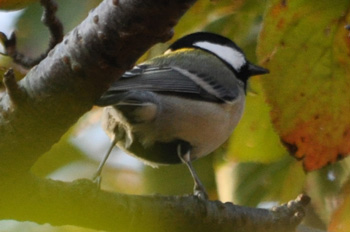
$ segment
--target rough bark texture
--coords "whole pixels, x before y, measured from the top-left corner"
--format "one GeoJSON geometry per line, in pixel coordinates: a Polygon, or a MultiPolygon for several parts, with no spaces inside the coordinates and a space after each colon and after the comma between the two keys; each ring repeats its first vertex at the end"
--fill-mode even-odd
{"type": "Polygon", "coordinates": [[[173,232],[181,231],[202,232],[224,231],[247,232],[274,232],[278,231],[289,232],[295,231],[295,227],[300,223],[304,215],[304,208],[310,199],[305,196],[301,196],[296,200],[271,210],[251,208],[217,201],[204,201],[192,196],[137,196],[106,192],[100,190],[89,180],[80,180],[70,183],[39,179],[33,176],[28,175],[23,178],[10,178],[2,182],[3,190],[2,190],[0,218],[4,219],[8,218],[20,220],[28,220],[40,223],[49,223],[55,225],[75,225],[90,228],[109,231],[148,232],[166,231],[173,232]]]}
{"type": "Polygon", "coordinates": [[[64,225],[68,224],[112,231],[282,231],[293,231],[303,217],[304,207],[308,202],[307,198],[302,197],[294,202],[271,211],[237,206],[228,203],[201,201],[193,197],[133,196],[101,191],[89,180],[82,180],[71,183],[66,183],[38,178],[30,174],[30,168],[43,153],[50,149],[79,117],[91,108],[94,102],[111,83],[134,64],[138,57],[154,44],[171,39],[173,27],[188,8],[193,4],[195,0],[104,0],[81,24],[64,37],[63,41],[50,51],[47,57],[30,71],[24,79],[17,84],[10,71],[3,80],[7,91],[0,94],[0,219],[30,220],[40,223],[50,223],[56,225],[64,225]]]}
{"type": "Polygon", "coordinates": [[[17,172],[28,171],[40,155],[51,148],[78,118],[92,107],[94,102],[109,85],[112,81],[119,77],[125,70],[131,67],[138,58],[155,43],[165,41],[172,37],[172,28],[185,11],[191,6],[194,0],[165,1],[155,0],[151,1],[133,0],[128,1],[104,0],[96,9],[92,10],[87,18],[78,26],[64,37],[63,42],[57,45],[42,62],[35,66],[17,86],[8,86],[7,93],[0,94],[0,138],[1,170],[13,172],[15,168],[17,172]],[[9,95],[11,91],[18,94],[9,95]],[[12,91],[11,87],[20,91],[12,91]]]}

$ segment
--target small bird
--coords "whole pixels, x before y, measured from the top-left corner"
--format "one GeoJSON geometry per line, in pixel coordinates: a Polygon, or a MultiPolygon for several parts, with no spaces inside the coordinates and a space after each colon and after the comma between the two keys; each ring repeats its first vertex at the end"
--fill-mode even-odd
{"type": "Polygon", "coordinates": [[[97,106],[106,106],[103,114],[102,125],[112,140],[112,144],[100,165],[94,177],[95,180],[99,180],[102,168],[115,144],[127,153],[141,159],[147,164],[154,166],[161,164],[172,164],[183,163],[187,165],[194,180],[194,194],[200,198],[207,200],[208,196],[204,187],[192,166],[192,161],[211,153],[228,139],[242,116],[245,104],[245,96],[247,81],[250,76],[269,73],[267,69],[260,67],[249,62],[242,51],[234,42],[227,38],[216,34],[205,32],[198,32],[183,37],[173,43],[164,54],[149,60],[124,73],[122,77],[113,83],[97,102],[97,106]]]}

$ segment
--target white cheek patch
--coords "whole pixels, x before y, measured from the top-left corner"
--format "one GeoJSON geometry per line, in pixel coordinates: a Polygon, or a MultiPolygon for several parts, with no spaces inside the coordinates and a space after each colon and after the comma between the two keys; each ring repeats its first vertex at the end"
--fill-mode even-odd
{"type": "Polygon", "coordinates": [[[233,48],[226,46],[218,44],[216,44],[208,42],[200,41],[202,42],[197,42],[193,44],[193,45],[201,48],[211,52],[225,61],[232,66],[235,70],[239,71],[241,68],[246,62],[246,60],[243,54],[233,48]]]}

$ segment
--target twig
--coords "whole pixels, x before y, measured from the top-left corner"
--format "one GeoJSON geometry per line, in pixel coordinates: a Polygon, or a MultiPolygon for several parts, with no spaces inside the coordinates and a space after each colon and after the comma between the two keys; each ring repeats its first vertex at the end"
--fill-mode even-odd
{"type": "Polygon", "coordinates": [[[8,39],[4,34],[0,32],[1,34],[0,38],[3,42],[6,53],[5,54],[11,57],[14,62],[26,68],[30,68],[37,64],[46,57],[50,50],[57,44],[62,41],[63,37],[63,28],[62,24],[55,14],[57,10],[57,5],[54,0],[41,0],[40,2],[44,9],[41,21],[49,28],[50,34],[50,38],[49,45],[47,49],[44,53],[40,55],[36,58],[31,58],[17,51],[16,40],[16,36],[13,31],[8,39]]]}
{"type": "Polygon", "coordinates": [[[14,73],[13,69],[11,68],[5,72],[3,81],[6,88],[7,92],[10,97],[11,100],[14,105],[18,105],[25,97],[25,93],[22,91],[17,83],[14,73]]]}

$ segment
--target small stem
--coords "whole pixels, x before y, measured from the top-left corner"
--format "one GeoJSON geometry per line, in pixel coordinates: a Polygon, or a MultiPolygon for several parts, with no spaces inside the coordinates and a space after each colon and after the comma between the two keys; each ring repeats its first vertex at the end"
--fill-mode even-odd
{"type": "Polygon", "coordinates": [[[24,99],[25,95],[23,91],[20,88],[16,80],[13,69],[11,68],[4,73],[4,79],[3,79],[7,92],[10,97],[11,101],[16,105],[18,105],[24,99]]]}

